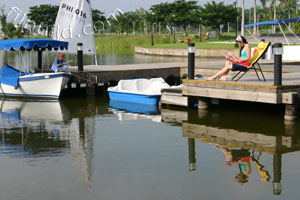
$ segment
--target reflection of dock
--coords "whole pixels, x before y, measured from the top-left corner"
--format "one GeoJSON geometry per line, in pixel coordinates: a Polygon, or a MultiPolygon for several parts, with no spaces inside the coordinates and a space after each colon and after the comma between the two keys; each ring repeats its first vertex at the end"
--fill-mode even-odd
{"type": "Polygon", "coordinates": [[[277,123],[276,130],[272,127],[257,126],[261,119],[257,118],[253,118],[253,123],[249,123],[249,119],[252,119],[253,115],[256,111],[244,113],[229,111],[217,113],[203,111],[195,112],[195,110],[190,110],[189,112],[185,112],[186,120],[178,119],[177,115],[183,115],[185,111],[181,111],[162,109],[162,116],[167,115],[165,122],[178,123],[182,123],[182,127],[183,137],[189,138],[188,139],[187,147],[188,145],[189,171],[193,171],[197,170],[196,141],[217,145],[218,148],[227,149],[228,151],[235,150],[237,151],[242,150],[251,152],[251,156],[249,157],[255,165],[260,175],[263,182],[269,182],[272,178],[273,190],[273,195],[280,195],[282,191],[282,157],[287,153],[300,151],[300,136],[296,131],[299,127],[295,124],[283,123],[283,120],[280,120],[283,125],[278,124],[279,121],[271,117],[265,120],[268,122],[277,123]],[[260,155],[263,151],[273,156],[273,174],[265,170],[263,165],[259,164],[259,159],[255,157],[255,152],[260,155]],[[231,118],[227,116],[235,116],[231,118]]]}
{"type": "Polygon", "coordinates": [[[187,123],[183,123],[182,126],[183,132],[183,136],[189,138],[198,139],[203,142],[219,144],[224,145],[229,148],[235,148],[254,149],[260,152],[267,152],[273,154],[280,153],[280,154],[297,151],[300,151],[300,138],[295,136],[275,135],[267,135],[256,133],[241,132],[237,130],[231,129],[223,129],[211,127],[203,125],[191,124],[187,123]]]}
{"type": "Polygon", "coordinates": [[[161,111],[162,121],[166,123],[172,123],[181,125],[182,122],[188,120],[188,113],[186,111],[174,110],[167,109],[163,108],[161,108],[161,111]]]}

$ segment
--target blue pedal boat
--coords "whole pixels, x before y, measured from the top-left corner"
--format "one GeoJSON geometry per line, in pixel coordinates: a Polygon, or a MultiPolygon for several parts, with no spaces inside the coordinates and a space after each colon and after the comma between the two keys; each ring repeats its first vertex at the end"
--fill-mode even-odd
{"type": "Polygon", "coordinates": [[[118,85],[114,87],[109,87],[107,91],[108,91],[110,99],[113,100],[128,102],[135,103],[153,105],[158,105],[161,95],[161,89],[168,88],[170,88],[170,84],[169,86],[162,78],[154,78],[150,79],[143,79],[123,80],[119,81],[118,85]]]}

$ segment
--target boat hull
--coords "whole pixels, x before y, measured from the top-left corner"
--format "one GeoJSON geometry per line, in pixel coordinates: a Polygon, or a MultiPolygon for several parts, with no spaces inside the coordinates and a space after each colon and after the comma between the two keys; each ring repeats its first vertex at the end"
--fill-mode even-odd
{"type": "Polygon", "coordinates": [[[112,91],[108,91],[110,99],[114,100],[127,102],[134,103],[145,104],[152,105],[156,105],[159,103],[161,95],[148,95],[129,93],[112,91]]]}
{"type": "Polygon", "coordinates": [[[0,95],[5,96],[14,97],[37,98],[58,99],[60,95],[62,89],[64,89],[70,78],[70,75],[65,73],[39,73],[35,74],[22,76],[19,79],[19,85],[16,89],[14,86],[8,85],[2,83],[0,87],[0,95]]]}

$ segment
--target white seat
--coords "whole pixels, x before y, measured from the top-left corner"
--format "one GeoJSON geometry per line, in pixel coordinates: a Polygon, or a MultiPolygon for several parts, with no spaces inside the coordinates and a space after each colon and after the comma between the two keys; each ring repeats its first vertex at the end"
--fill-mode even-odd
{"type": "Polygon", "coordinates": [[[136,83],[134,81],[130,80],[121,80],[120,82],[119,80],[118,86],[119,90],[128,91],[137,91],[136,83]]]}
{"type": "Polygon", "coordinates": [[[137,90],[139,91],[143,91],[148,89],[150,85],[150,81],[147,79],[137,79],[136,82],[137,90]]]}

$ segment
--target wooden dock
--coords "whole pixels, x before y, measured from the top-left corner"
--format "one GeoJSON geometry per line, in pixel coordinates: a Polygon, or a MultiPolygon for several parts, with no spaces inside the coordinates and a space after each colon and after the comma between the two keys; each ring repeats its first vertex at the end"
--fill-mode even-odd
{"type": "Polygon", "coordinates": [[[215,81],[195,80],[184,79],[182,87],[181,96],[179,95],[180,91],[176,91],[176,95],[172,95],[172,91],[168,90],[162,90],[162,104],[177,105],[185,99],[185,102],[180,105],[193,107],[197,103],[199,109],[205,109],[212,103],[217,105],[219,99],[233,100],[262,103],[275,104],[286,104],[285,120],[292,120],[296,118],[297,106],[299,102],[300,90],[300,72],[287,72],[283,74],[283,82],[282,86],[273,86],[273,75],[266,75],[267,82],[258,81],[257,77],[252,75],[244,78],[238,82],[228,81],[215,81]],[[179,102],[177,103],[172,104],[172,102],[179,102]]]}
{"type": "Polygon", "coordinates": [[[177,77],[178,79],[180,76],[180,68],[182,67],[181,63],[159,63],[155,64],[151,63],[152,64],[143,64],[123,65],[107,66],[109,65],[94,66],[90,65],[88,66],[84,66],[84,71],[80,73],[76,67],[72,67],[64,71],[70,71],[74,75],[71,82],[78,83],[86,83],[91,77],[98,83],[102,83],[117,82],[120,80],[124,79],[141,78],[162,77],[165,79],[177,77]]]}

